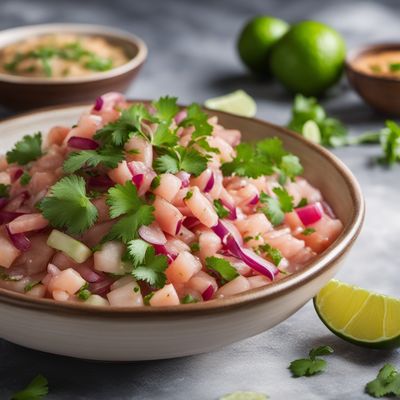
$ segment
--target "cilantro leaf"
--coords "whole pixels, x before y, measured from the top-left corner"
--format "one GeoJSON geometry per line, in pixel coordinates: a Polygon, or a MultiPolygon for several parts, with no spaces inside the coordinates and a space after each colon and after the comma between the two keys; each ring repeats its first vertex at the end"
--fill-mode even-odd
{"type": "Polygon", "coordinates": [[[144,241],[140,239],[136,239],[128,242],[127,247],[129,259],[132,261],[133,265],[135,268],[144,263],[147,251],[150,246],[149,244],[144,241]]]}
{"type": "Polygon", "coordinates": [[[41,200],[39,207],[42,212],[44,217],[48,220],[53,227],[65,229],[69,234],[81,234],[93,225],[96,221],[98,217],[98,212],[96,208],[90,201],[86,194],[85,182],[83,178],[75,175],[71,175],[63,178],[50,188],[49,195],[41,200]]]}
{"type": "Polygon", "coordinates": [[[190,295],[192,294],[188,294],[182,298],[181,303],[182,304],[187,304],[196,303],[198,302],[198,298],[197,300],[194,296],[190,295]]]}
{"type": "Polygon", "coordinates": [[[123,152],[117,149],[109,148],[105,148],[98,150],[83,150],[78,152],[74,152],[70,153],[68,157],[64,163],[63,168],[66,173],[73,173],[80,169],[85,167],[89,167],[93,168],[101,164],[108,168],[116,168],[120,162],[125,158],[123,152]]]}
{"type": "Polygon", "coordinates": [[[310,227],[305,229],[300,233],[303,235],[308,236],[315,232],[315,229],[310,227]]]}
{"type": "Polygon", "coordinates": [[[172,130],[171,130],[169,126],[171,121],[167,122],[169,123],[161,122],[159,123],[157,128],[152,138],[152,144],[155,146],[172,146],[176,145],[179,139],[176,133],[172,130]]]}
{"type": "Polygon", "coordinates": [[[155,160],[154,165],[155,170],[159,173],[174,173],[172,174],[179,172],[179,161],[177,157],[175,155],[171,154],[164,154],[159,157],[155,160]]]}
{"type": "Polygon", "coordinates": [[[259,246],[259,249],[270,257],[273,263],[277,266],[279,265],[283,257],[279,249],[272,247],[270,244],[266,243],[264,244],[259,246]]]}
{"type": "Polygon", "coordinates": [[[25,171],[21,177],[20,178],[20,182],[21,186],[24,186],[28,185],[31,180],[32,177],[31,176],[28,172],[25,171]]]}
{"type": "Polygon", "coordinates": [[[288,154],[288,155],[283,156],[279,165],[279,169],[281,174],[280,180],[283,185],[285,183],[287,178],[292,179],[299,175],[303,174],[303,168],[298,157],[292,154],[288,154]]]}
{"type": "Polygon", "coordinates": [[[230,262],[224,259],[216,257],[206,257],[206,268],[213,271],[217,272],[221,277],[224,283],[228,282],[234,279],[239,275],[237,271],[230,263],[230,262]]]}
{"type": "Polygon", "coordinates": [[[335,147],[344,145],[348,143],[347,134],[348,134],[347,130],[339,120],[328,117],[323,107],[319,105],[316,99],[312,97],[308,98],[301,95],[296,95],[292,110],[292,117],[287,127],[301,134],[303,133],[303,127],[307,121],[312,120],[318,125],[321,135],[321,144],[330,147],[335,147]]]}
{"type": "Polygon", "coordinates": [[[8,163],[16,163],[20,165],[25,165],[32,161],[37,159],[42,156],[42,136],[40,132],[33,135],[28,135],[24,136],[21,140],[17,142],[12,150],[6,153],[6,158],[8,163]]]}
{"type": "Polygon", "coordinates": [[[198,138],[211,135],[213,128],[208,122],[209,117],[206,113],[202,111],[199,104],[194,103],[187,107],[187,115],[185,119],[178,125],[183,127],[194,126],[194,131],[192,135],[192,139],[195,140],[198,138]]]}
{"type": "Polygon", "coordinates": [[[265,139],[264,140],[257,142],[256,146],[258,153],[265,157],[274,163],[279,164],[282,159],[287,153],[283,147],[282,141],[276,137],[265,139]]]}
{"type": "Polygon", "coordinates": [[[286,212],[289,212],[293,210],[293,197],[289,195],[285,189],[277,187],[272,190],[277,195],[275,197],[270,196],[261,191],[260,198],[260,202],[265,204],[267,206],[260,209],[267,217],[274,226],[278,225],[282,223],[286,212]]]}
{"type": "Polygon", "coordinates": [[[41,375],[37,375],[28,385],[25,389],[14,394],[11,400],[38,400],[44,398],[48,393],[48,382],[45,377],[41,375]]]}
{"type": "Polygon", "coordinates": [[[131,240],[137,237],[138,233],[137,232],[141,225],[150,225],[154,221],[154,217],[153,213],[154,209],[151,205],[142,205],[135,211],[133,211],[123,217],[116,223],[112,226],[110,230],[107,234],[102,240],[104,242],[114,240],[119,240],[123,242],[123,243],[127,243],[131,240]]]}
{"type": "Polygon", "coordinates": [[[372,396],[378,398],[391,395],[400,396],[400,374],[394,366],[390,364],[385,364],[380,370],[376,378],[368,383],[365,388],[366,392],[372,396]]]}
{"type": "Polygon", "coordinates": [[[144,262],[140,265],[132,270],[132,275],[138,280],[142,280],[148,282],[152,286],[157,288],[161,288],[165,285],[166,281],[166,277],[165,272],[168,266],[168,258],[164,255],[155,255],[155,249],[151,246],[149,246],[146,251],[144,262]]]}
{"type": "Polygon", "coordinates": [[[156,111],[154,116],[162,121],[171,121],[175,115],[179,112],[179,107],[177,104],[177,97],[164,96],[166,97],[161,97],[156,101],[152,102],[152,106],[154,107],[156,111]]]}
{"type": "Polygon", "coordinates": [[[0,198],[9,197],[9,190],[10,186],[9,185],[1,184],[0,185],[0,198]]]}
{"type": "Polygon", "coordinates": [[[108,193],[106,201],[107,204],[110,208],[110,217],[115,218],[123,214],[133,211],[137,210],[142,205],[144,205],[143,201],[138,196],[136,187],[131,181],[127,181],[124,185],[118,184],[108,190],[108,193]]]}
{"type": "Polygon", "coordinates": [[[221,200],[217,199],[219,200],[214,200],[213,202],[215,210],[219,218],[226,218],[230,213],[223,205],[221,201],[221,200]]]}
{"type": "Polygon", "coordinates": [[[123,110],[119,119],[106,125],[95,133],[94,139],[101,141],[103,145],[107,145],[119,147],[121,148],[127,142],[131,136],[139,135],[147,139],[149,139],[142,129],[141,123],[145,120],[152,121],[153,119],[144,104],[135,104],[124,110],[123,110]]]}
{"type": "Polygon", "coordinates": [[[309,358],[295,360],[290,363],[289,368],[292,373],[293,377],[311,376],[324,371],[327,364],[325,360],[317,357],[317,356],[321,356],[333,354],[333,349],[329,346],[322,346],[310,350],[309,354],[309,358]]]}

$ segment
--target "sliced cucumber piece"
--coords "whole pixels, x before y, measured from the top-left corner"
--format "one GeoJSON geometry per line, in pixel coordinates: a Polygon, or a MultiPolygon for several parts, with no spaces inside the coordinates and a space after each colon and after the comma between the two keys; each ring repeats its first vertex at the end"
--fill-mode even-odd
{"type": "Polygon", "coordinates": [[[82,263],[86,261],[92,254],[91,249],[82,243],[75,239],[57,230],[53,230],[49,236],[47,240],[47,245],[57,250],[61,251],[78,263],[82,263]]]}

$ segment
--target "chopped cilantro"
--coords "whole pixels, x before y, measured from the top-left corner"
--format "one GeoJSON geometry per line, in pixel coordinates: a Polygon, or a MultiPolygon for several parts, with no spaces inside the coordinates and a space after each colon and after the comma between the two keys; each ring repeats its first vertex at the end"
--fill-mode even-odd
{"type": "Polygon", "coordinates": [[[85,182],[83,178],[75,175],[71,175],[63,178],[50,188],[48,196],[42,199],[39,205],[44,217],[48,220],[53,227],[65,229],[69,234],[81,234],[89,228],[94,225],[98,217],[98,212],[96,208],[90,201],[86,194],[85,182]]]}
{"type": "Polygon", "coordinates": [[[200,246],[198,242],[195,242],[190,244],[190,248],[193,253],[198,252],[200,250],[200,246]]]}
{"type": "Polygon", "coordinates": [[[303,169],[297,156],[295,156],[286,152],[283,147],[281,140],[275,137],[265,139],[259,142],[254,146],[248,143],[241,143],[236,148],[236,156],[233,161],[223,164],[221,168],[224,175],[229,176],[233,174],[253,178],[257,178],[264,175],[271,175],[275,173],[280,174],[282,184],[287,178],[292,179],[296,176],[302,173],[303,169]]]}
{"type": "Polygon", "coordinates": [[[385,364],[380,370],[376,378],[368,383],[365,388],[366,392],[373,397],[379,398],[385,396],[400,396],[400,374],[394,366],[390,364],[385,364]]]}
{"type": "Polygon", "coordinates": [[[0,198],[10,197],[9,196],[9,185],[1,184],[0,185],[0,198]]]}
{"type": "Polygon", "coordinates": [[[260,198],[260,202],[267,206],[261,208],[261,211],[264,212],[267,217],[274,226],[278,225],[282,223],[286,212],[291,212],[293,209],[293,197],[289,195],[285,189],[277,187],[272,190],[277,196],[275,197],[270,196],[261,191],[260,198]]]}
{"type": "Polygon", "coordinates": [[[224,207],[222,201],[218,199],[217,199],[213,201],[213,202],[215,210],[219,218],[225,218],[230,214],[228,210],[224,207]]]}
{"type": "Polygon", "coordinates": [[[20,182],[21,186],[25,186],[28,185],[31,180],[32,177],[31,176],[26,170],[20,178],[20,182]]]}
{"type": "Polygon", "coordinates": [[[25,284],[24,291],[25,293],[30,291],[31,290],[36,286],[41,283],[39,282],[41,281],[31,281],[33,282],[29,282],[26,286],[25,284]]]}
{"type": "Polygon", "coordinates": [[[329,346],[322,346],[310,350],[309,354],[309,358],[303,359],[299,359],[291,362],[289,368],[292,373],[293,377],[311,376],[316,374],[325,370],[327,364],[325,360],[317,357],[330,355],[335,351],[329,346]]]}
{"type": "Polygon", "coordinates": [[[45,397],[48,393],[48,382],[45,377],[41,375],[37,375],[28,385],[26,388],[16,393],[12,396],[11,400],[39,400],[45,397]]]}
{"type": "Polygon", "coordinates": [[[20,281],[23,277],[23,275],[19,275],[13,276],[8,274],[3,267],[0,267],[0,279],[6,281],[20,281]]]}
{"type": "Polygon", "coordinates": [[[32,161],[37,159],[42,156],[42,136],[40,132],[33,135],[26,135],[19,141],[14,145],[14,148],[6,153],[7,163],[16,163],[20,165],[25,165],[32,161]]]}
{"type": "Polygon", "coordinates": [[[279,249],[272,247],[270,244],[266,243],[264,244],[259,246],[259,249],[263,252],[267,254],[271,259],[273,263],[277,266],[279,265],[283,257],[279,249]]]}
{"type": "Polygon", "coordinates": [[[64,163],[63,168],[66,173],[73,173],[80,169],[85,167],[89,167],[93,168],[101,164],[108,168],[116,168],[120,162],[124,159],[124,155],[122,151],[112,148],[106,148],[98,150],[83,150],[78,152],[74,152],[70,153],[68,157],[64,163]]]}
{"type": "Polygon", "coordinates": [[[181,303],[184,304],[197,303],[198,301],[198,299],[197,299],[193,296],[189,294],[188,294],[182,298],[181,303]]]}
{"type": "Polygon", "coordinates": [[[80,300],[84,300],[85,301],[90,297],[92,293],[88,290],[89,286],[90,285],[86,282],[79,290],[76,295],[80,300]]]}
{"type": "Polygon", "coordinates": [[[139,286],[135,286],[133,289],[133,290],[135,293],[139,293],[140,291],[140,287],[139,286]]]}
{"type": "Polygon", "coordinates": [[[389,66],[389,70],[393,72],[397,72],[400,71],[400,63],[398,62],[394,63],[390,63],[389,66]]]}
{"type": "Polygon", "coordinates": [[[301,198],[301,200],[299,202],[294,208],[300,208],[305,206],[308,205],[308,202],[307,198],[301,198]]]}
{"type": "Polygon", "coordinates": [[[153,189],[153,190],[160,186],[160,180],[161,180],[160,176],[157,176],[152,180],[151,185],[151,189],[153,189]]]}
{"type": "Polygon", "coordinates": [[[217,272],[221,276],[223,283],[229,282],[234,279],[239,275],[237,271],[230,263],[230,262],[224,259],[216,257],[206,257],[206,268],[213,271],[217,272]]]}
{"type": "Polygon", "coordinates": [[[148,225],[152,223],[154,219],[153,213],[154,209],[152,206],[148,205],[138,196],[136,187],[131,181],[127,181],[124,185],[117,184],[117,185],[109,189],[106,202],[110,208],[110,218],[116,218],[124,215],[117,223],[113,225],[111,229],[103,239],[103,241],[120,240],[125,243],[137,238],[137,232],[141,225],[148,225]]]}
{"type": "Polygon", "coordinates": [[[185,200],[190,200],[188,199],[192,198],[193,194],[193,191],[188,191],[185,196],[184,199],[185,200]]]}
{"type": "Polygon", "coordinates": [[[155,292],[150,292],[150,293],[143,297],[143,301],[145,305],[150,305],[150,301],[153,296],[154,296],[155,292]]]}
{"type": "Polygon", "coordinates": [[[310,227],[305,229],[301,232],[301,234],[306,236],[310,235],[315,232],[315,229],[310,227]]]}
{"type": "Polygon", "coordinates": [[[113,63],[112,59],[109,58],[101,57],[93,53],[89,56],[89,60],[85,62],[84,66],[88,69],[95,71],[99,71],[101,72],[109,70],[113,67],[113,63]]]}

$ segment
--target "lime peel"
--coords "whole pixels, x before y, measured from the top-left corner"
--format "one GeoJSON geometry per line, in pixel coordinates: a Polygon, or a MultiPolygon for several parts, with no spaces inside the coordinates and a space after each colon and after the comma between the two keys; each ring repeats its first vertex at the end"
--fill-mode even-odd
{"type": "Polygon", "coordinates": [[[223,111],[233,114],[246,117],[254,117],[256,113],[257,109],[256,103],[254,99],[243,90],[237,90],[233,92],[222,96],[211,98],[207,100],[204,103],[207,108],[214,110],[223,111]]]}

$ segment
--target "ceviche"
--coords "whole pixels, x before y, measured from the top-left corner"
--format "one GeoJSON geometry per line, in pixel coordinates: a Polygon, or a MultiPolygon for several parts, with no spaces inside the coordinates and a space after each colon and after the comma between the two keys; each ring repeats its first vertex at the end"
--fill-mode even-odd
{"type": "Polygon", "coordinates": [[[44,138],[40,132],[23,137],[0,161],[0,287],[36,297],[98,305],[122,307],[165,306],[201,302],[233,295],[272,283],[302,268],[334,241],[342,230],[342,225],[322,198],[320,192],[300,176],[303,170],[298,157],[286,151],[278,137],[269,137],[257,143],[242,143],[239,130],[223,128],[215,116],[210,117],[195,103],[184,109],[178,107],[176,98],[167,96],[151,103],[129,103],[119,93],[108,93],[97,99],[93,107],[82,115],[75,126],[54,126],[44,138]]]}

